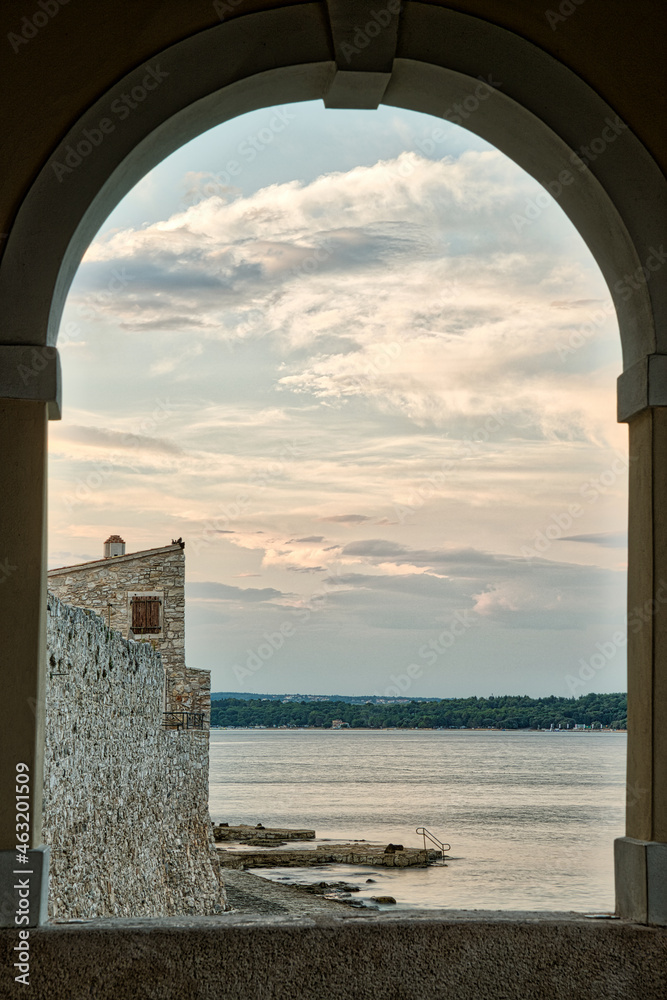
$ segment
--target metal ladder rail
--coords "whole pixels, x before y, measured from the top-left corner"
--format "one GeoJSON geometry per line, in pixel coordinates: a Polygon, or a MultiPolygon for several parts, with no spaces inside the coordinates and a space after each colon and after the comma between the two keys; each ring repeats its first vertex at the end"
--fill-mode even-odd
{"type": "Polygon", "coordinates": [[[426,842],[427,838],[441,851],[441,859],[444,863],[447,851],[451,850],[451,845],[442,842],[424,827],[416,828],[416,833],[423,836],[424,844],[424,850],[426,850],[426,842]]]}

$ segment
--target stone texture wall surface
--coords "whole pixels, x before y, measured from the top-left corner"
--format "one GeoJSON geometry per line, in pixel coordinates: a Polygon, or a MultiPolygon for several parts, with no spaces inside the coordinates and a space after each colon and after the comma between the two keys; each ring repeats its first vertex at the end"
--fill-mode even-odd
{"type": "Polygon", "coordinates": [[[159,634],[137,636],[138,640],[153,644],[161,653],[167,672],[183,670],[185,665],[185,600],[184,596],[185,566],[184,550],[178,542],[173,545],[48,571],[48,588],[63,601],[74,606],[93,609],[126,638],[132,638],[131,625],[131,597],[139,594],[159,596],[162,600],[162,628],[159,634]]]}
{"type": "Polygon", "coordinates": [[[74,606],[94,611],[125,637],[157,649],[161,654],[166,673],[164,707],[166,711],[204,713],[207,725],[210,717],[210,673],[185,666],[185,554],[181,542],[172,545],[52,570],[48,574],[49,589],[63,601],[74,606]],[[131,629],[132,619],[131,598],[138,595],[157,596],[162,600],[160,633],[134,635],[131,629]]]}
{"type": "Polygon", "coordinates": [[[211,684],[209,671],[183,667],[184,668],[169,671],[167,678],[167,699],[168,711],[201,713],[205,714],[207,726],[210,719],[210,698],[211,684]]]}
{"type": "Polygon", "coordinates": [[[208,731],[165,731],[162,726],[164,671],[159,654],[150,645],[127,641],[96,614],[68,606],[49,593],[47,623],[47,671],[44,842],[51,846],[51,875],[49,909],[51,918],[210,914],[224,909],[224,896],[208,810],[208,731]]]}

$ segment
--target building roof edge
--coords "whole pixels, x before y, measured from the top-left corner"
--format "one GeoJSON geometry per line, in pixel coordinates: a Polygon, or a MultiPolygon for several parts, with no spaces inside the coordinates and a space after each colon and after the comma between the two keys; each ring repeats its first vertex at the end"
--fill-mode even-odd
{"type": "Polygon", "coordinates": [[[111,557],[103,557],[99,559],[63,567],[58,567],[48,570],[47,577],[57,573],[77,571],[93,566],[108,564],[115,564],[121,562],[162,552],[175,551],[183,551],[183,546],[177,542],[169,545],[125,554],[111,557]]]}

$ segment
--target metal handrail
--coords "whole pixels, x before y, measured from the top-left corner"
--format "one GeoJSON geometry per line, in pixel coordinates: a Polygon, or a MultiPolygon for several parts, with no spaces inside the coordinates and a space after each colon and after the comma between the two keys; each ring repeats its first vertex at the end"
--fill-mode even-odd
{"type": "Polygon", "coordinates": [[[163,727],[169,729],[183,730],[194,729],[203,730],[205,727],[205,713],[175,712],[163,712],[163,727]]]}
{"type": "Polygon", "coordinates": [[[426,839],[430,840],[441,852],[443,860],[447,851],[451,850],[451,845],[442,842],[424,827],[416,828],[416,833],[422,835],[424,840],[424,850],[426,850],[426,839]]]}

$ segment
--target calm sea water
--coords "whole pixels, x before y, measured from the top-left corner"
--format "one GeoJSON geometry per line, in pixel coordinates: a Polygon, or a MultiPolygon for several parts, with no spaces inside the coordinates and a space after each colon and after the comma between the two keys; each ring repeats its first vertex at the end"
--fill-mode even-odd
{"type": "Polygon", "coordinates": [[[613,911],[613,839],[623,835],[626,734],[442,731],[213,730],[211,734],[210,808],[213,821],[315,829],[318,838],[390,842],[419,847],[423,843],[414,828],[425,826],[451,845],[449,866],[398,870],[324,866],[320,869],[281,869],[257,873],[285,880],[346,880],[362,887],[361,895],[392,894],[401,907],[613,911]]]}

